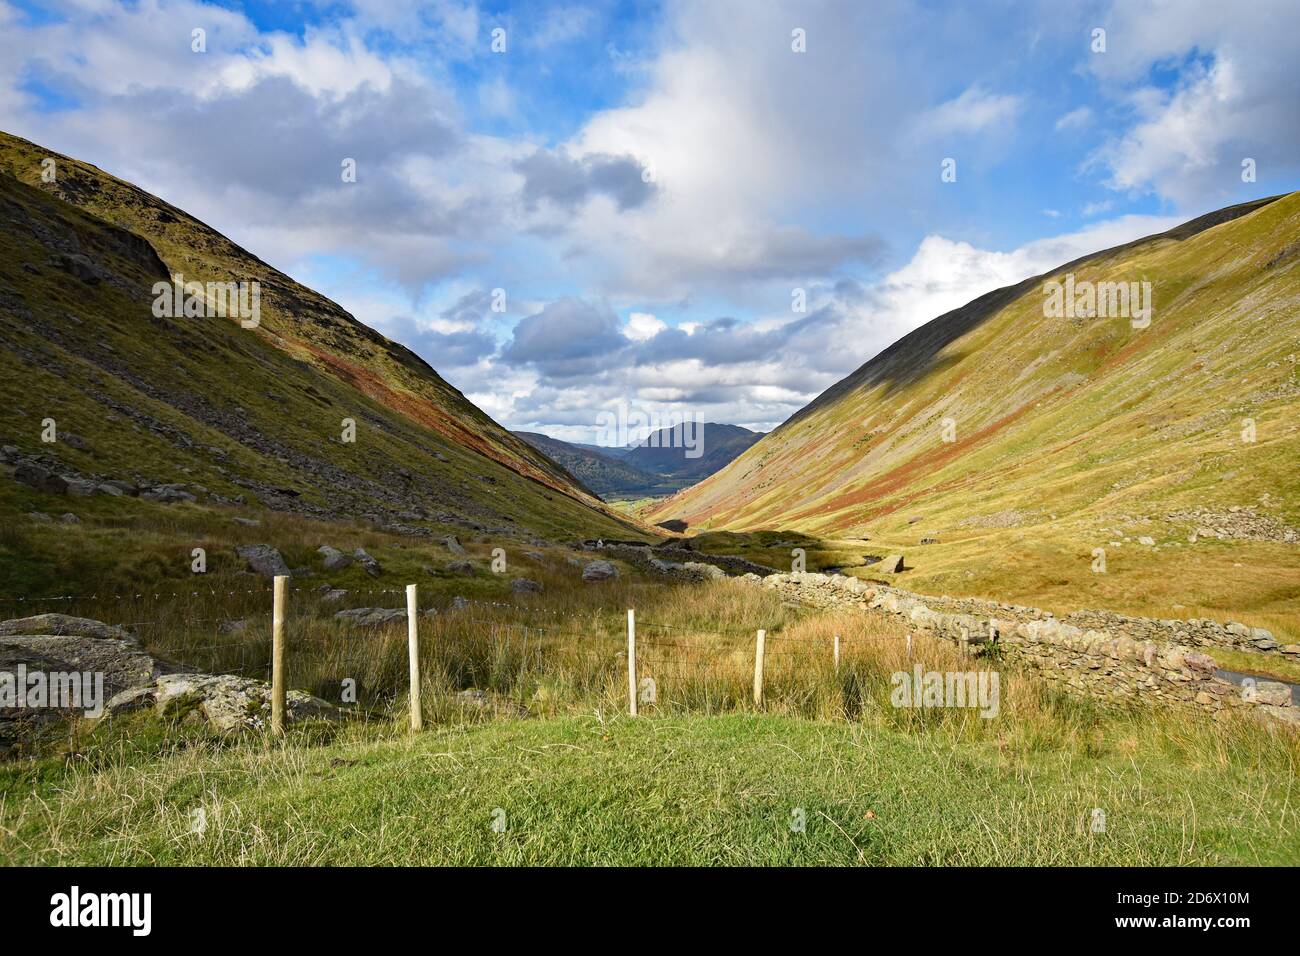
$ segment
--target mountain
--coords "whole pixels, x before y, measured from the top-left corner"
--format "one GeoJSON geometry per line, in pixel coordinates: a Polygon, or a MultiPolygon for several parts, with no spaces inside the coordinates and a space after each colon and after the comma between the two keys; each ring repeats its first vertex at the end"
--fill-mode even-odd
{"type": "Polygon", "coordinates": [[[632,466],[682,484],[690,484],[711,475],[728,464],[761,438],[762,434],[739,426],[727,424],[703,423],[697,427],[687,428],[681,424],[655,432],[633,447],[624,460],[632,466]]]}
{"type": "MultiPolygon", "coordinates": [[[[586,536],[634,531],[554,462],[495,423],[414,353],[362,324],[333,302],[294,281],[178,208],[90,165],[0,133],[0,400],[6,409],[1,437],[9,464],[70,475],[94,488],[114,479],[136,490],[171,484],[207,503],[245,503],[313,518],[362,520],[407,531],[463,527],[507,535],[586,536]],[[258,283],[259,318],[170,316],[169,302],[158,303],[174,274],[202,283],[258,283]],[[47,420],[54,420],[53,442],[44,441],[47,420]]],[[[0,481],[0,511],[31,510],[33,500],[19,483],[0,481]]],[[[212,308],[220,284],[183,298],[212,308]]]]}
{"type": "Polygon", "coordinates": [[[703,422],[699,427],[684,430],[682,425],[659,430],[641,441],[619,448],[565,442],[535,433],[515,432],[517,436],[532,444],[582,481],[585,485],[604,497],[646,497],[666,495],[703,478],[723,467],[762,436],[739,426],[703,422]]]}
{"type": "MultiPolygon", "coordinates": [[[[596,446],[569,443],[538,433],[520,431],[513,433],[535,447],[577,478],[585,486],[601,496],[638,496],[655,494],[660,482],[658,477],[639,470],[596,446]]],[[[623,452],[623,449],[610,449],[615,452],[623,452]]]]}
{"type": "Polygon", "coordinates": [[[1047,274],[991,292],[922,326],[876,355],[721,470],[656,506],[648,520],[683,519],[691,529],[794,529],[826,537],[872,539],[868,549],[906,550],[916,586],[988,591],[1032,585],[1050,596],[1057,585],[1097,596],[1116,586],[1115,567],[1145,568],[1151,587],[1177,587],[1197,601],[1232,600],[1231,590],[1252,586],[1296,601],[1296,538],[1300,512],[1300,193],[1225,208],[1169,231],[1076,260],[1047,274]],[[1089,283],[1148,283],[1153,310],[1145,328],[1139,316],[1053,314],[1066,288],[1081,296],[1089,283]],[[1110,576],[1088,571],[1095,548],[1109,550],[1110,576]]]}

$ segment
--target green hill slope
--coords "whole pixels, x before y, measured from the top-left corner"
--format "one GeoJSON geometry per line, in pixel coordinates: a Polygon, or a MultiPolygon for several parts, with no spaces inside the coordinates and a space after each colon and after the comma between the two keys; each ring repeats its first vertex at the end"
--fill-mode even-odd
{"type": "MultiPolygon", "coordinates": [[[[96,168],[0,133],[0,398],[6,410],[0,435],[9,465],[26,463],[101,486],[110,479],[131,485],[122,507],[154,507],[128,494],[163,484],[179,484],[202,505],[246,504],[315,518],[361,521],[404,533],[463,528],[517,537],[607,535],[632,531],[553,462],[491,420],[412,352],[358,322],[338,306],[287,277],[180,210],[96,168]],[[235,317],[155,317],[153,285],[176,273],[201,282],[257,282],[260,286],[260,325],[245,329],[235,317]],[[42,160],[55,160],[56,179],[44,183],[42,160]],[[56,442],[42,442],[46,419],[54,420],[56,442]],[[355,422],[355,441],[346,441],[344,419],[355,422]]],[[[0,482],[0,514],[59,510],[47,493],[7,479],[0,482]]]]}
{"type": "Polygon", "coordinates": [[[990,293],[914,331],[863,365],[721,471],[661,504],[649,520],[685,519],[693,530],[783,528],[852,541],[865,552],[905,552],[910,570],[898,577],[903,586],[1080,604],[1169,609],[1169,614],[1248,608],[1267,614],[1298,614],[1300,482],[1300,193],[1219,211],[1171,231],[1073,262],[1047,275],[990,293]],[[1153,313],[1145,329],[1124,317],[1047,317],[1043,282],[1069,274],[1078,282],[1151,282],[1153,313]],[[1107,572],[1093,571],[1094,548],[1107,550],[1107,572]]]}

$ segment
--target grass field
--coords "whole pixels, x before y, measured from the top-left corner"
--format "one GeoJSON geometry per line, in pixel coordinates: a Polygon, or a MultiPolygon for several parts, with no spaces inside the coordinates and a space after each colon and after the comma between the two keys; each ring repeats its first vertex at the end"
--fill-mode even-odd
{"type": "Polygon", "coordinates": [[[1294,864],[1300,860],[1294,742],[1266,735],[1245,751],[1234,746],[1234,731],[1217,727],[1190,735],[1164,724],[1096,727],[1089,748],[1063,745],[1023,753],[991,741],[960,744],[944,732],[906,731],[868,724],[730,713],[726,715],[637,719],[582,716],[440,728],[416,737],[343,734],[330,742],[300,730],[282,746],[160,735],[158,728],[119,725],[92,751],[60,762],[0,768],[0,861],[9,864],[640,864],[921,865],[1294,864]],[[1094,808],[1104,812],[1104,832],[1093,832],[1094,808]],[[193,832],[200,808],[206,827],[193,832]]]}

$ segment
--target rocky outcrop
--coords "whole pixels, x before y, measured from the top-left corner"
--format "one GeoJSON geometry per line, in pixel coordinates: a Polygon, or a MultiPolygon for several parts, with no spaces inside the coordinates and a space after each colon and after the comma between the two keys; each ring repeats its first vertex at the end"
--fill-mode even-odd
{"type": "MultiPolygon", "coordinates": [[[[150,707],[162,716],[205,721],[218,730],[262,727],[270,718],[270,684],[235,676],[192,673],[146,652],[131,631],[95,620],[58,614],[45,614],[0,622],[0,670],[10,675],[40,672],[52,681],[55,674],[92,675],[92,683],[101,682],[103,716],[150,707]]],[[[62,708],[46,705],[34,708],[0,710],[0,753],[17,749],[55,721],[92,710],[87,707],[62,708]]],[[[328,703],[296,690],[287,692],[288,719],[339,719],[340,713],[328,703]]]]}
{"type": "MultiPolygon", "coordinates": [[[[107,703],[105,709],[109,715],[150,707],[160,717],[188,722],[204,722],[217,731],[260,730],[269,726],[271,717],[271,687],[267,682],[228,675],[174,674],[161,677],[153,684],[134,688],[114,696],[107,703]]],[[[287,722],[307,720],[341,720],[344,716],[339,709],[320,699],[300,691],[287,691],[285,713],[287,722]]]]}
{"type": "MultiPolygon", "coordinates": [[[[1061,689],[1111,701],[1152,701],[1218,713],[1244,708],[1300,727],[1300,707],[1292,706],[1290,686],[1278,682],[1252,681],[1241,686],[1220,675],[1215,659],[1187,642],[1170,638],[1189,633],[1178,628],[1179,622],[1151,622],[1134,636],[1112,627],[1087,625],[1089,620],[1098,625],[1111,619],[1124,624],[1146,621],[1095,611],[1083,612],[1060,619],[1036,608],[971,599],[932,598],[846,576],[805,573],[771,575],[764,579],[746,575],[744,581],[774,589],[794,603],[821,608],[850,607],[899,617],[910,627],[961,644],[976,654],[996,651],[1008,659],[1030,666],[1061,689]]],[[[1254,641],[1254,630],[1245,629],[1246,636],[1254,641]]]]}

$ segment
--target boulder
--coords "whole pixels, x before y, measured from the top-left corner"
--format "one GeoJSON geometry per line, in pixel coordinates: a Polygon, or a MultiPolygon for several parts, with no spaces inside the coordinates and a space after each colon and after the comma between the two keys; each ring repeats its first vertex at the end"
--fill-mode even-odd
{"type": "Polygon", "coordinates": [[[382,569],[378,561],[361,548],[356,548],[352,554],[358,564],[372,577],[378,577],[382,573],[382,569]]]}
{"type": "Polygon", "coordinates": [[[337,571],[346,568],[352,564],[354,560],[353,556],[340,551],[328,545],[321,545],[316,552],[323,556],[323,568],[328,571],[337,571]]]}
{"type": "Polygon", "coordinates": [[[897,554],[887,556],[877,563],[873,570],[878,570],[887,573],[898,573],[904,571],[904,559],[902,555],[897,554]]]}
{"type": "Polygon", "coordinates": [[[197,497],[184,489],[182,484],[166,484],[156,486],[140,494],[141,499],[162,503],[197,502],[197,497]]]}
{"type": "Polygon", "coordinates": [[[453,554],[464,555],[467,553],[454,535],[450,535],[443,538],[442,542],[453,554]]]}
{"type": "MultiPolygon", "coordinates": [[[[218,731],[261,729],[269,725],[271,714],[271,687],[269,683],[230,675],[178,674],[160,677],[149,693],[134,694],[124,700],[120,694],[112,699],[120,706],[142,707],[151,700],[158,716],[192,722],[205,722],[218,731]]],[[[286,722],[310,719],[335,721],[343,719],[342,711],[325,701],[300,691],[287,691],[286,696],[286,722]]]]}
{"type": "Polygon", "coordinates": [[[268,545],[262,544],[237,546],[235,550],[238,557],[245,560],[251,570],[268,577],[283,576],[289,576],[291,572],[278,550],[268,545]]]}
{"type": "Polygon", "coordinates": [[[608,561],[596,560],[587,563],[583,568],[582,579],[587,582],[598,582],[618,578],[617,568],[608,561]]]}
{"type": "Polygon", "coordinates": [[[543,590],[542,586],[539,582],[525,578],[514,578],[511,583],[511,589],[513,593],[538,593],[543,590]]]}
{"type": "Polygon", "coordinates": [[[445,569],[448,573],[457,574],[474,574],[474,567],[472,563],[468,561],[452,561],[447,564],[445,569]]]}
{"type": "Polygon", "coordinates": [[[1259,681],[1256,686],[1255,693],[1255,701],[1260,704],[1281,707],[1289,707],[1292,702],[1292,694],[1291,687],[1285,683],[1273,681],[1259,681]]]}

